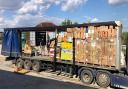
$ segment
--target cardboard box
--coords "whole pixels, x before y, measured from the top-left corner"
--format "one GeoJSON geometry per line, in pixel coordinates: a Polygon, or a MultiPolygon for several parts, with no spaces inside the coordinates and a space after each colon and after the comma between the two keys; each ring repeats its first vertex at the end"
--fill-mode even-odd
{"type": "Polygon", "coordinates": [[[65,39],[68,39],[69,37],[73,37],[73,33],[74,34],[75,40],[75,56],[76,60],[75,61],[79,62],[95,64],[100,65],[106,65],[111,66],[115,65],[115,56],[116,52],[115,43],[116,31],[113,26],[99,26],[97,27],[92,26],[88,27],[88,32],[87,30],[86,32],[87,28],[83,27],[79,28],[68,28],[67,31],[68,33],[65,35],[64,40],[65,41],[69,41],[65,39]],[[110,63],[111,62],[113,63],[110,63]]]}
{"type": "Polygon", "coordinates": [[[50,45],[51,48],[54,47],[55,43],[55,40],[51,42],[50,45]]]}

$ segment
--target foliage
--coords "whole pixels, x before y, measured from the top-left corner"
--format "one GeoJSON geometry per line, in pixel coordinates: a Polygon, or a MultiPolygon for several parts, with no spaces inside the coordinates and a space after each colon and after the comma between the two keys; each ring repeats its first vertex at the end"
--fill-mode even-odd
{"type": "Polygon", "coordinates": [[[70,21],[72,20],[66,19],[68,20],[65,19],[61,24],[62,26],[71,25],[77,25],[79,23],[75,22],[70,21]]]}
{"type": "Polygon", "coordinates": [[[124,45],[128,44],[128,32],[123,32],[122,35],[122,44],[124,45]]]}
{"type": "Polygon", "coordinates": [[[64,20],[61,24],[62,26],[71,25],[72,25],[72,21],[68,19],[69,20],[64,20]]]}
{"type": "Polygon", "coordinates": [[[76,25],[79,23],[75,22],[72,24],[76,25]]]}

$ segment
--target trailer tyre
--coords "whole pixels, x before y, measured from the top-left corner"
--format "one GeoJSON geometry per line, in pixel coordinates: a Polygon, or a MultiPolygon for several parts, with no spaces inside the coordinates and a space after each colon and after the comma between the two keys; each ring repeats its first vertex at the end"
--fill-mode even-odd
{"type": "Polygon", "coordinates": [[[39,61],[33,61],[32,65],[32,69],[37,72],[39,72],[41,69],[41,62],[39,61]]]}
{"type": "Polygon", "coordinates": [[[111,81],[110,74],[109,72],[105,71],[98,71],[96,75],[96,81],[99,86],[105,88],[109,86],[111,81]]]}
{"type": "Polygon", "coordinates": [[[25,60],[24,63],[24,68],[28,70],[30,70],[32,66],[32,62],[29,60],[25,60]]]}
{"type": "Polygon", "coordinates": [[[93,75],[91,71],[87,69],[85,69],[81,71],[80,76],[81,81],[86,84],[91,84],[93,80],[93,75]]]}
{"type": "Polygon", "coordinates": [[[23,68],[24,62],[25,61],[21,59],[17,59],[16,64],[17,68],[23,68]]]}

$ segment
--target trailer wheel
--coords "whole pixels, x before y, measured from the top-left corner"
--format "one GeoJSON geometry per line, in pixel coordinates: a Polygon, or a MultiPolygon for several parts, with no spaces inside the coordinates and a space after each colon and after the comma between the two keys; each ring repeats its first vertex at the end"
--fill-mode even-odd
{"type": "Polygon", "coordinates": [[[42,68],[40,69],[46,70],[47,66],[46,68],[47,64],[46,63],[42,63],[42,68]]]}
{"type": "Polygon", "coordinates": [[[39,72],[41,69],[41,62],[39,61],[33,61],[32,65],[32,69],[37,72],[39,72]]]}
{"type": "Polygon", "coordinates": [[[83,69],[80,74],[80,78],[83,83],[87,84],[91,84],[93,80],[93,75],[91,71],[87,69],[83,69]]]}
{"type": "Polygon", "coordinates": [[[30,70],[32,66],[32,62],[29,60],[25,60],[24,63],[24,68],[28,70],[30,70]]]}
{"type": "Polygon", "coordinates": [[[23,68],[24,62],[25,61],[21,59],[17,59],[16,64],[17,68],[23,68]]]}
{"type": "Polygon", "coordinates": [[[110,73],[106,71],[98,71],[96,75],[96,80],[97,84],[101,87],[106,88],[110,85],[111,80],[110,75],[110,73]]]}

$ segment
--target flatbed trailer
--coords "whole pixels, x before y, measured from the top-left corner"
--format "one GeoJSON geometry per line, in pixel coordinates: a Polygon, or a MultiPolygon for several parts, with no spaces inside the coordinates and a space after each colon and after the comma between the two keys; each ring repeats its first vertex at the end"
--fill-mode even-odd
{"type": "MultiPolygon", "coordinates": [[[[118,21],[112,21],[108,22],[90,23],[83,24],[64,26],[42,27],[34,27],[12,28],[5,28],[4,33],[2,48],[2,54],[7,56],[14,57],[15,63],[17,67],[24,68],[30,70],[39,71],[42,69],[46,69],[44,70],[50,69],[54,71],[58,71],[62,72],[69,73],[71,77],[75,75],[80,78],[81,81],[86,84],[90,84],[94,82],[96,82],[99,86],[104,87],[112,86],[119,87],[128,87],[128,84],[124,82],[123,85],[120,81],[124,80],[128,83],[127,73],[128,75],[127,69],[128,71],[127,64],[127,58],[123,59],[123,63],[121,57],[121,44],[122,24],[118,21]],[[27,44],[28,40],[33,42],[30,44],[32,45],[30,49],[34,49],[29,53],[25,53],[25,46],[23,44],[24,40],[26,41],[25,45],[27,44]],[[33,31],[35,35],[34,37],[35,41],[31,40],[31,35],[29,34],[33,31]],[[36,51],[38,48],[41,49],[41,52],[36,51]],[[26,34],[26,38],[21,36],[25,34],[26,34]],[[46,53],[44,52],[49,51],[46,53]]],[[[26,52],[29,52],[28,49],[26,52]]],[[[33,37],[33,33],[32,34],[33,37]]]]}

